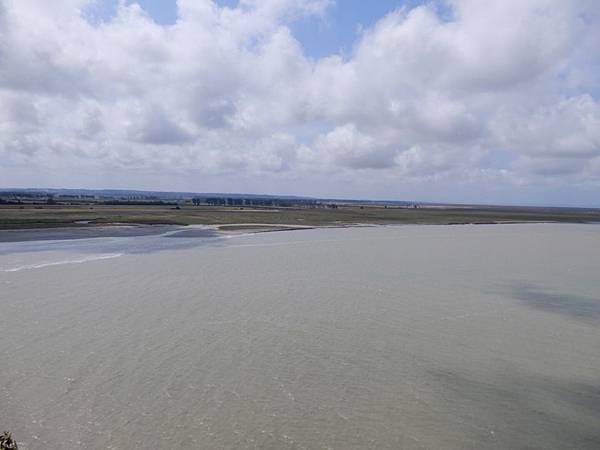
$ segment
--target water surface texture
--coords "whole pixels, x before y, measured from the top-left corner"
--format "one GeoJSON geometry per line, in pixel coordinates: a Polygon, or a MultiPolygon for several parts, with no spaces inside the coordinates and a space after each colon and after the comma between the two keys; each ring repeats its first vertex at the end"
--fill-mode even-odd
{"type": "Polygon", "coordinates": [[[414,226],[298,231],[195,241],[191,238],[167,239],[161,235],[0,244],[0,427],[11,430],[23,449],[571,449],[600,449],[600,225],[414,226]]]}

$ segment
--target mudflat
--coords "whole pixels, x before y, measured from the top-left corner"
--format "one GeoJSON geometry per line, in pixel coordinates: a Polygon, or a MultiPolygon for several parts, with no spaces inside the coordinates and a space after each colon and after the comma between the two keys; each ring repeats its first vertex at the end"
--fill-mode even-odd
{"type": "Polygon", "coordinates": [[[107,237],[126,237],[158,235],[175,230],[179,227],[167,225],[165,226],[157,225],[110,225],[112,226],[76,227],[48,228],[18,229],[12,230],[0,230],[0,242],[46,241],[59,240],[74,240],[107,237]]]}

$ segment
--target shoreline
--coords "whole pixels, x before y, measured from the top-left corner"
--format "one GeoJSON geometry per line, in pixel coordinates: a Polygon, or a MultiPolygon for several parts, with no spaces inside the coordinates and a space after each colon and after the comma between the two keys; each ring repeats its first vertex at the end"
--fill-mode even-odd
{"type": "Polygon", "coordinates": [[[102,238],[144,237],[189,238],[207,238],[248,234],[305,230],[320,228],[341,228],[333,226],[296,226],[281,224],[234,224],[212,225],[176,225],[154,224],[128,224],[117,223],[113,224],[105,224],[94,226],[75,226],[40,228],[0,229],[0,244],[7,243],[49,241],[61,241],[102,238]]]}
{"type": "MultiPolygon", "coordinates": [[[[377,206],[352,206],[340,205],[318,208],[280,208],[274,209],[239,207],[184,206],[178,207],[139,205],[98,205],[86,207],[79,205],[0,207],[0,232],[5,230],[58,229],[98,229],[118,227],[123,230],[139,227],[170,227],[187,226],[210,227],[230,232],[242,227],[247,231],[268,231],[272,228],[340,227],[363,225],[420,224],[437,225],[525,223],[600,223],[600,209],[497,207],[430,207],[408,208],[377,206]]],[[[96,232],[86,231],[91,234],[96,232]]]]}
{"type": "Polygon", "coordinates": [[[447,226],[470,225],[504,225],[549,224],[598,225],[600,222],[562,221],[497,221],[475,222],[427,223],[349,223],[313,225],[267,224],[248,223],[197,225],[175,225],[159,223],[155,224],[115,223],[109,223],[91,226],[74,226],[39,228],[0,229],[0,244],[9,243],[49,241],[64,241],[103,238],[139,237],[163,237],[176,239],[181,238],[211,238],[240,235],[313,230],[318,229],[331,229],[400,226],[447,226]]]}

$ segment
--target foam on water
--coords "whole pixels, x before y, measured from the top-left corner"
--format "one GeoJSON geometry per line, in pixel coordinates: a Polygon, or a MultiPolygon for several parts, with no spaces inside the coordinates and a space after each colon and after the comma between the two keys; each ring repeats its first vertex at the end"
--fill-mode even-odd
{"type": "Polygon", "coordinates": [[[80,264],[88,262],[111,259],[118,258],[124,255],[120,253],[115,254],[111,254],[95,255],[76,259],[72,259],[46,262],[30,264],[21,265],[13,267],[0,269],[0,272],[10,273],[13,272],[19,272],[24,270],[28,270],[39,269],[48,267],[65,265],[70,264],[80,264]]]}

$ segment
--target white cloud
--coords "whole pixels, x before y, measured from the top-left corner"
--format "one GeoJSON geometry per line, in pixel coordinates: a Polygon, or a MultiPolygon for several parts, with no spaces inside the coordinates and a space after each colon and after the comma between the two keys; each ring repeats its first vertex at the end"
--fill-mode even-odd
{"type": "MultiPolygon", "coordinates": [[[[553,184],[599,186],[600,148],[600,3],[592,0],[500,0],[496,1],[456,0],[396,10],[362,33],[350,57],[309,58],[290,30],[290,23],[302,17],[327,15],[331,0],[243,0],[238,8],[223,8],[208,0],[178,0],[178,23],[166,26],[158,25],[138,5],[121,3],[114,18],[92,26],[82,12],[89,1],[0,0],[0,152],[6,167],[27,166],[21,185],[36,185],[46,167],[74,167],[76,161],[99,172],[147,170],[176,183],[181,170],[232,181],[232,190],[240,189],[236,179],[261,179],[246,188],[288,192],[284,180],[306,180],[308,193],[347,194],[348,177],[374,195],[398,196],[398,187],[436,197],[435,185],[493,182],[519,186],[551,180],[553,184]]],[[[0,175],[9,183],[18,184],[0,167],[0,175]]],[[[210,190],[200,182],[187,189],[210,190]]],[[[121,183],[137,182],[129,177],[121,183]]]]}

